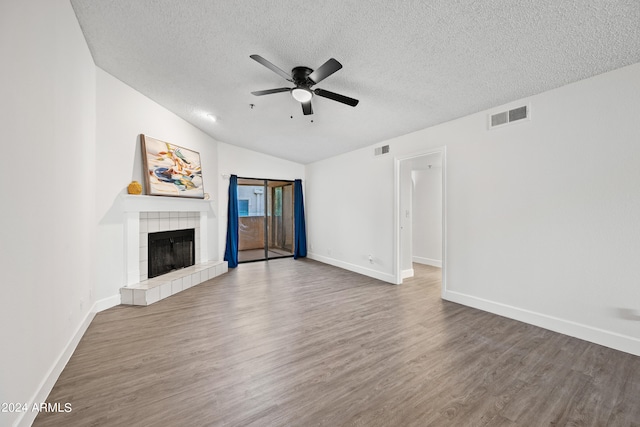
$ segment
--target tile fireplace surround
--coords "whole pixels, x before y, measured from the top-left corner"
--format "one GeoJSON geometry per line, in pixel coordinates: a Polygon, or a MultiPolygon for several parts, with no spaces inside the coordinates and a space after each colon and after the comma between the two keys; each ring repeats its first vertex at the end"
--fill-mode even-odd
{"type": "Polygon", "coordinates": [[[121,304],[138,305],[148,305],[219,275],[227,272],[227,261],[208,261],[208,244],[207,221],[212,211],[211,200],[176,198],[172,197],[123,195],[124,227],[126,274],[126,286],[120,289],[121,304]],[[195,265],[163,275],[148,279],[147,275],[148,233],[184,229],[195,228],[195,265]]]}

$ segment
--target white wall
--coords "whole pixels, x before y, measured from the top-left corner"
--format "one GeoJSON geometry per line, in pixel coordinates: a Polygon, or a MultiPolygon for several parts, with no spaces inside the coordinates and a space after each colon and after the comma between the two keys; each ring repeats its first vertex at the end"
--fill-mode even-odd
{"type": "MultiPolygon", "coordinates": [[[[95,67],[69,1],[35,0],[27,2],[12,0],[0,2],[0,55],[3,59],[0,69],[0,123],[4,171],[0,195],[2,202],[0,233],[0,266],[3,280],[0,292],[0,326],[2,341],[0,356],[0,402],[43,402],[79,338],[92,318],[95,238],[94,233],[95,167],[95,67]]],[[[0,425],[29,425],[38,413],[0,413],[0,425]]]]}
{"type": "Polygon", "coordinates": [[[219,236],[220,236],[218,249],[221,260],[224,256],[226,240],[229,175],[233,174],[241,177],[252,178],[292,180],[303,179],[303,190],[305,186],[305,167],[301,164],[281,159],[221,142],[218,145],[219,187],[218,185],[219,236]]]}
{"type": "MultiPolygon", "coordinates": [[[[97,282],[96,297],[107,306],[118,303],[119,288],[126,284],[126,274],[123,254],[124,242],[123,229],[124,219],[120,198],[132,180],[136,180],[144,185],[141,148],[139,135],[144,134],[200,152],[205,190],[215,202],[218,196],[218,142],[190,124],[102,70],[97,68],[97,126],[96,130],[97,154],[96,172],[97,176],[97,198],[96,209],[98,228],[97,233],[98,245],[97,282]]],[[[208,252],[210,260],[222,259],[218,252],[218,223],[217,212],[213,212],[207,227],[210,234],[208,252]]]]}
{"type": "Polygon", "coordinates": [[[394,199],[394,181],[393,148],[389,155],[374,156],[374,147],[368,147],[325,160],[307,165],[306,172],[306,202],[308,257],[390,282],[395,282],[393,237],[394,199]],[[369,262],[369,255],[373,261],[369,262]]]}
{"type": "Polygon", "coordinates": [[[413,188],[412,199],[412,256],[414,262],[440,267],[442,259],[442,168],[437,165],[429,169],[412,170],[412,177],[413,188]]]}
{"type": "Polygon", "coordinates": [[[447,283],[444,297],[640,355],[640,271],[636,267],[640,254],[640,143],[640,63],[506,105],[511,108],[530,101],[533,120],[489,131],[487,127],[487,113],[501,111],[500,107],[387,141],[393,154],[373,158],[371,147],[308,165],[307,173],[308,236],[312,251],[334,262],[377,277],[394,276],[393,157],[447,146],[447,251],[445,255],[447,283]],[[378,259],[372,269],[364,256],[373,251],[378,259]]]}

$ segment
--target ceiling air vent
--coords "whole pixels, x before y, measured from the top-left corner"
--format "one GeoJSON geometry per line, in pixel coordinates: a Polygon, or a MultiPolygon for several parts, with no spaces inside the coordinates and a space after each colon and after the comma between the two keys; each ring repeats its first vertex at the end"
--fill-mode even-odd
{"type": "Polygon", "coordinates": [[[389,145],[384,145],[386,146],[376,147],[374,153],[376,156],[389,153],[389,145]]]}
{"type": "Polygon", "coordinates": [[[525,106],[520,107],[506,111],[501,112],[490,115],[489,127],[490,129],[501,126],[521,120],[528,119],[529,117],[529,107],[525,105],[525,106]]]}

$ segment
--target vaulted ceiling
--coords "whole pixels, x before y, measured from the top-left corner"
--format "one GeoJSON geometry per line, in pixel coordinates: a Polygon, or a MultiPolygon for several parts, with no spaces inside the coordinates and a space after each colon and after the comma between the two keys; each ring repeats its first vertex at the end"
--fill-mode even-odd
{"type": "Polygon", "coordinates": [[[525,97],[640,61],[640,3],[636,0],[540,0],[528,2],[505,0],[468,1],[454,0],[289,1],[135,0],[71,0],[96,65],[170,110],[218,140],[301,163],[313,162],[525,97]],[[256,53],[288,72],[295,66],[318,67],[332,57],[342,62],[343,68],[316,86],[361,100],[355,108],[316,95],[313,99],[314,115],[303,115],[300,104],[286,92],[257,97],[251,91],[294,86],[249,57],[256,53]],[[218,120],[214,124],[206,114],[214,114],[218,120]]]}

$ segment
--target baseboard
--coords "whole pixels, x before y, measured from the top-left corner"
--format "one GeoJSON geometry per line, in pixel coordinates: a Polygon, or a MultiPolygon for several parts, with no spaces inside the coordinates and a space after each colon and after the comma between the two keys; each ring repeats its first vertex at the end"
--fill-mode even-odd
{"type": "Polygon", "coordinates": [[[432,259],[423,257],[413,256],[413,262],[421,264],[428,265],[441,268],[442,266],[442,261],[440,260],[432,259]]]}
{"type": "Polygon", "coordinates": [[[401,275],[402,279],[409,278],[414,276],[414,270],[412,267],[411,269],[403,270],[401,273],[401,275]]]}
{"type": "MultiPolygon", "coordinates": [[[[69,341],[56,361],[50,369],[38,388],[32,399],[28,403],[28,408],[33,408],[33,404],[45,402],[48,396],[66,365],[71,357],[84,334],[91,323],[96,313],[96,307],[95,304],[87,314],[69,341]]],[[[39,412],[30,410],[19,414],[21,415],[14,424],[14,426],[31,426],[39,412]]]]}
{"type": "Polygon", "coordinates": [[[121,304],[121,296],[118,292],[118,294],[96,301],[94,307],[95,312],[100,312],[105,310],[116,306],[121,304]]]}
{"type": "Polygon", "coordinates": [[[313,253],[308,253],[307,257],[314,260],[348,270],[360,274],[393,284],[396,284],[396,279],[394,275],[366,268],[353,264],[345,262],[313,253]]]}
{"type": "Polygon", "coordinates": [[[530,324],[563,334],[635,355],[640,356],[640,339],[593,327],[567,320],[496,302],[457,292],[445,290],[442,295],[443,299],[471,307],[530,324]]]}

